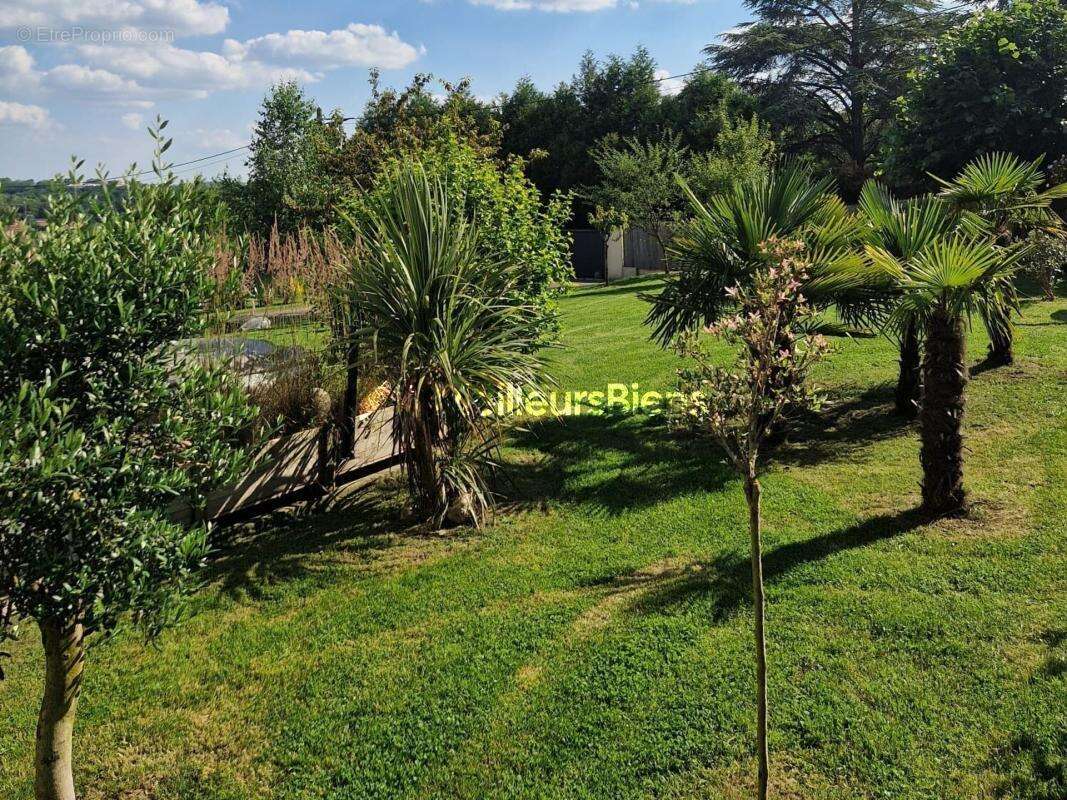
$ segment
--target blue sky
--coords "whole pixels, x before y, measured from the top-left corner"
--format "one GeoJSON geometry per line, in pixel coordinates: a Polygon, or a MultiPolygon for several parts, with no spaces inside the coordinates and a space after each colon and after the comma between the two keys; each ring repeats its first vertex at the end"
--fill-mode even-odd
{"type": "MultiPolygon", "coordinates": [[[[242,0],[4,0],[0,12],[0,176],[41,178],[65,169],[72,152],[93,165],[102,161],[115,173],[134,161],[144,165],[151,151],[143,124],[159,114],[170,120],[173,161],[183,161],[246,144],[264,89],[279,78],[296,77],[321,106],[357,113],[368,96],[367,69],[381,67],[385,84],[401,86],[419,71],[452,80],[470,76],[475,94],[488,97],[511,88],[524,74],[546,89],[571,76],[583,52],[629,54],[642,43],[668,74],[686,73],[700,58],[700,50],[720,32],[748,18],[740,0],[372,0],[294,3],[242,0]]],[[[203,173],[214,176],[227,166],[240,175],[243,159],[239,153],[228,161],[206,162],[203,173]]]]}

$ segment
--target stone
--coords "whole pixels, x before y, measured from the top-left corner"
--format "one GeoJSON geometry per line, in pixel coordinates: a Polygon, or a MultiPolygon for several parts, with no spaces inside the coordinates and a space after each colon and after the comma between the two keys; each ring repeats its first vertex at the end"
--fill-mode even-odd
{"type": "Polygon", "coordinates": [[[263,316],[251,316],[240,325],[240,331],[253,331],[269,329],[271,326],[271,321],[269,317],[263,316]]]}

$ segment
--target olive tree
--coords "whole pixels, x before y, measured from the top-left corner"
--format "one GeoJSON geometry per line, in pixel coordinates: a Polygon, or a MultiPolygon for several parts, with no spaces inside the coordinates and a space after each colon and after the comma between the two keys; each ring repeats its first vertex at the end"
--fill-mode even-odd
{"type": "Polygon", "coordinates": [[[35,795],[38,800],[73,800],[72,735],[88,644],[129,618],[151,636],[175,619],[181,594],[206,553],[209,531],[206,523],[180,524],[170,510],[179,499],[201,504],[209,488],[236,475],[247,463],[240,442],[253,416],[233,378],[179,353],[172,343],[198,332],[208,294],[212,223],[199,184],[177,184],[160,163],[167,146],[160,121],[152,132],[157,141],[156,184],[128,183],[121,205],[108,190],[85,209],[71,190],[51,196],[42,229],[6,227],[0,235],[0,477],[0,626],[6,636],[16,620],[35,621],[40,631],[45,663],[45,680],[36,735],[35,795]]]}

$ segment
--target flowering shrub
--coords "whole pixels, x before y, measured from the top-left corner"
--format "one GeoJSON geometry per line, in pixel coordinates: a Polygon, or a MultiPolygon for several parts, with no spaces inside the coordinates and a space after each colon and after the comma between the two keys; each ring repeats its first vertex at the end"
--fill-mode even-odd
{"type": "Polygon", "coordinates": [[[811,366],[825,354],[829,346],[822,336],[808,334],[814,313],[800,289],[808,277],[802,242],[770,238],[757,248],[762,262],[747,285],[727,288],[726,293],[738,311],[719,320],[707,330],[739,348],[739,355],[732,370],[715,365],[691,333],[681,339],[678,349],[696,363],[680,371],[681,396],[676,407],[688,424],[713,436],[724,449],[735,469],[744,477],[750,527],[757,665],[759,800],[767,798],[769,763],[767,740],[767,678],[764,599],[761,549],[760,484],[758,478],[759,457],[773,429],[793,410],[814,405],[818,397],[807,381],[811,366]]]}
{"type": "Polygon", "coordinates": [[[789,410],[811,405],[817,398],[805,379],[812,365],[826,353],[829,343],[820,335],[809,336],[806,332],[816,313],[800,290],[808,276],[800,242],[771,239],[760,246],[765,265],[755,271],[751,285],[729,287],[725,293],[739,308],[705,330],[740,348],[737,364],[731,370],[715,364],[694,333],[679,338],[678,351],[695,363],[680,370],[680,397],[675,406],[674,421],[709,432],[723,447],[736,467],[746,473],[755,466],[748,464],[775,424],[789,410]]]}

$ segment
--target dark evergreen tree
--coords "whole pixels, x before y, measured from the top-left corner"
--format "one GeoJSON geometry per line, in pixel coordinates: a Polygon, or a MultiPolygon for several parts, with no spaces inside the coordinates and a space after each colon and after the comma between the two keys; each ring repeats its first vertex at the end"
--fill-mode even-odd
{"type": "Polygon", "coordinates": [[[893,100],[899,95],[905,72],[954,18],[952,10],[943,10],[931,0],[745,0],[758,19],[723,35],[722,43],[709,45],[705,50],[716,67],[755,90],[789,99],[794,128],[805,137],[795,144],[806,150],[825,154],[836,162],[842,189],[848,198],[856,196],[893,114],[893,100]]]}

